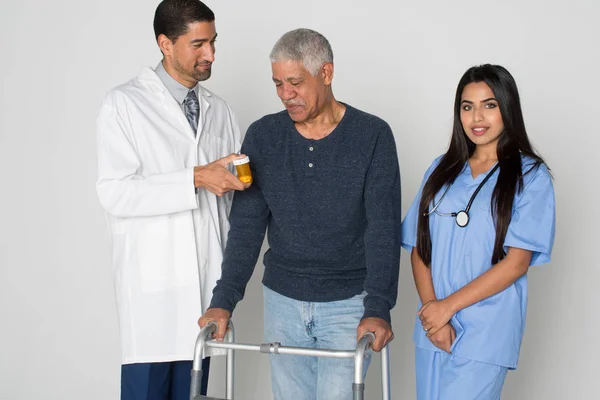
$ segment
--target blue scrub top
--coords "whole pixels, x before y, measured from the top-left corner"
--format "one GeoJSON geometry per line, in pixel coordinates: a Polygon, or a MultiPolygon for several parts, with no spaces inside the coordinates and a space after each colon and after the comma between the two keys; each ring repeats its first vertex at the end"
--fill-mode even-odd
{"type": "MultiPolygon", "coordinates": [[[[474,200],[469,213],[469,224],[463,228],[456,225],[455,218],[442,216],[432,213],[429,218],[432,246],[432,257],[431,270],[435,293],[438,299],[444,299],[464,286],[492,267],[491,262],[495,238],[495,227],[491,212],[491,197],[500,170],[496,170],[474,200]]],[[[528,291],[526,274],[505,290],[458,312],[451,321],[458,335],[452,347],[452,353],[468,359],[516,369],[525,323],[528,291]]],[[[534,160],[528,157],[522,157],[524,191],[515,195],[512,217],[504,243],[505,247],[514,247],[532,251],[531,265],[539,265],[549,262],[555,234],[555,203],[553,183],[545,164],[533,169],[534,160]]],[[[468,161],[437,209],[441,213],[449,213],[464,210],[470,198],[487,173],[483,173],[473,179],[468,161]]],[[[442,158],[438,157],[427,170],[419,191],[402,224],[402,246],[410,252],[416,246],[418,209],[423,186],[442,158]]],[[[443,351],[433,345],[426,335],[417,316],[413,336],[416,347],[436,351],[443,351]]],[[[438,201],[445,187],[436,196],[430,208],[438,201]]]]}

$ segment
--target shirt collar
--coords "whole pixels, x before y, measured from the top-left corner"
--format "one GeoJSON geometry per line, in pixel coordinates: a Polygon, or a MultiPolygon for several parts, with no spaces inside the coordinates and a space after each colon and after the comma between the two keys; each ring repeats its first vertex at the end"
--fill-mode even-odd
{"type": "MultiPolygon", "coordinates": [[[[161,60],[158,64],[155,70],[155,72],[171,94],[179,104],[183,104],[184,101],[190,89],[180,83],[173,78],[165,69],[161,60]]],[[[199,85],[196,85],[193,89],[198,96],[198,91],[199,85]]]]}

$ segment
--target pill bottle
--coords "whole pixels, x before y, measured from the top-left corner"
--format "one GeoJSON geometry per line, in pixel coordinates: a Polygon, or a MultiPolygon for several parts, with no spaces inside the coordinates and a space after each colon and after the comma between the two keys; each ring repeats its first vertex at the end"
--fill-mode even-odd
{"type": "Polygon", "coordinates": [[[247,183],[252,183],[252,175],[250,167],[250,161],[248,155],[246,157],[239,159],[233,161],[239,178],[242,182],[247,183]]]}

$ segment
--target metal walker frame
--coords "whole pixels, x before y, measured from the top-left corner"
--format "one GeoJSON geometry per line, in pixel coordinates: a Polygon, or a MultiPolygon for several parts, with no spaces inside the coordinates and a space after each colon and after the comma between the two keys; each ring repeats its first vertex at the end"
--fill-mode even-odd
{"type": "MultiPolygon", "coordinates": [[[[259,344],[261,345],[251,344],[235,343],[235,330],[231,320],[224,341],[220,342],[210,339],[213,333],[217,331],[217,326],[216,322],[211,322],[201,329],[196,341],[194,352],[193,368],[191,374],[190,400],[234,400],[234,350],[256,351],[265,354],[283,354],[337,358],[354,358],[355,370],[353,388],[353,400],[364,400],[365,385],[363,379],[363,365],[365,357],[371,352],[371,345],[375,338],[374,334],[369,332],[359,340],[355,349],[351,350],[338,350],[283,346],[278,342],[259,344]],[[200,395],[202,375],[201,366],[206,347],[227,349],[226,370],[226,399],[219,399],[200,395]]],[[[387,345],[381,352],[382,384],[382,400],[391,400],[389,350],[387,345]]]]}

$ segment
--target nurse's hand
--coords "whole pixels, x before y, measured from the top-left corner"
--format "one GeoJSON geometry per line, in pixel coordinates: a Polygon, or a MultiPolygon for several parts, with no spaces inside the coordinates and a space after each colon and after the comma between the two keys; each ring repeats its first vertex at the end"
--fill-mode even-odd
{"type": "Polygon", "coordinates": [[[216,322],[218,326],[217,331],[213,333],[213,338],[217,341],[222,342],[227,331],[229,321],[231,316],[230,312],[224,309],[218,308],[209,308],[200,318],[198,321],[198,325],[202,328],[212,321],[216,322]]]}
{"type": "Polygon", "coordinates": [[[245,157],[245,155],[232,153],[228,156],[224,157],[213,162],[202,166],[196,166],[194,169],[194,187],[204,187],[205,189],[218,196],[222,196],[232,190],[244,191],[251,184],[245,184],[234,175],[227,169],[227,165],[237,159],[245,157]]]}
{"type": "Polygon", "coordinates": [[[382,350],[387,344],[393,340],[394,336],[391,326],[388,322],[381,318],[372,317],[368,317],[362,319],[357,328],[357,341],[361,339],[367,332],[371,332],[376,336],[371,346],[373,351],[378,352],[382,350]]]}
{"type": "Polygon", "coordinates": [[[449,322],[454,313],[449,304],[443,300],[433,300],[422,306],[418,313],[420,319],[424,330],[427,332],[426,336],[431,337],[449,322]]]}
{"type": "Polygon", "coordinates": [[[430,341],[438,348],[449,353],[451,352],[451,347],[456,337],[456,332],[451,323],[448,323],[437,332],[430,337],[430,341]]]}

